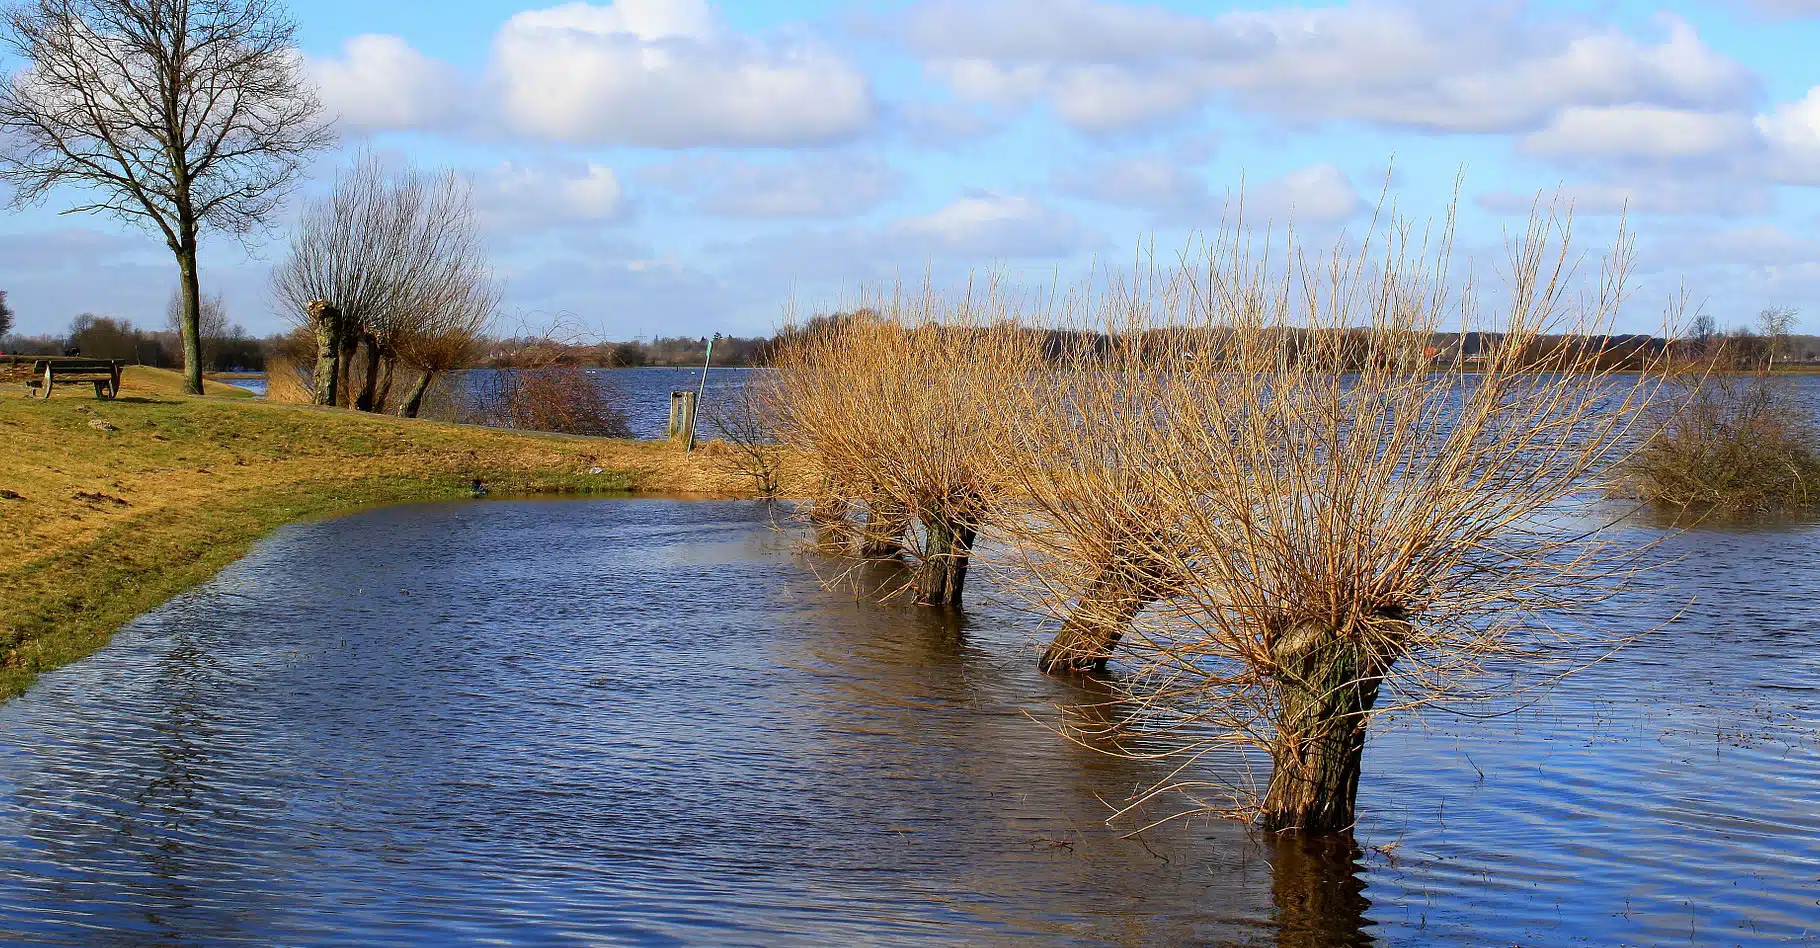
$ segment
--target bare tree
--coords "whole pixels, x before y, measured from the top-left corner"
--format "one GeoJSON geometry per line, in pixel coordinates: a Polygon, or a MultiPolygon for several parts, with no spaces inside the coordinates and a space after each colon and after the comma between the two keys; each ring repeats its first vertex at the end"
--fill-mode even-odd
{"type": "MultiPolygon", "coordinates": [[[[1582,295],[1567,220],[1541,209],[1511,242],[1504,311],[1492,314],[1471,282],[1454,293],[1450,273],[1452,217],[1433,230],[1395,220],[1327,254],[1232,227],[1211,235],[1209,254],[1169,280],[1153,313],[1112,299],[1103,327],[1120,346],[1158,329],[1188,325],[1219,344],[1209,366],[1146,352],[1073,366],[1029,409],[1025,432],[999,452],[1022,488],[1001,493],[1009,509],[996,516],[1032,573],[1037,602],[1066,622],[1049,664],[1074,668],[1119,646],[1136,665],[1119,683],[1133,712],[1121,727],[1146,724],[1178,746],[1183,765],[1220,750],[1266,751],[1274,764],[1267,788],[1238,807],[1272,830],[1325,835],[1351,827],[1366,737],[1376,722],[1432,704],[1511,694],[1622,645],[1590,624],[1561,620],[1619,588],[1646,548],[1617,547],[1604,525],[1566,527],[1559,516],[1618,471],[1640,441],[1660,377],[1608,363],[1599,344],[1560,344],[1559,339],[1604,339],[1625,295],[1631,245],[1622,234],[1582,295]],[[1474,368],[1437,369],[1424,348],[1456,313],[1464,329],[1495,328],[1502,334],[1474,368]]],[[[1198,782],[1183,769],[1160,788],[1196,792],[1198,782]]]]}
{"type": "MultiPolygon", "coordinates": [[[[401,360],[422,372],[421,387],[426,388],[435,374],[471,363],[482,332],[497,303],[497,290],[483,252],[467,182],[451,171],[425,172],[413,168],[387,169],[374,155],[364,154],[339,175],[331,195],[310,207],[293,236],[291,256],[273,272],[274,291],[295,317],[308,321],[312,302],[327,301],[340,314],[340,397],[343,404],[374,411],[383,410],[395,366],[401,360]],[[365,347],[364,372],[357,395],[351,384],[355,354],[365,347]]],[[[420,388],[405,399],[412,413],[423,394],[420,388]]]]}
{"type": "Polygon", "coordinates": [[[1771,306],[1763,309],[1758,315],[1758,328],[1767,341],[1769,363],[1773,365],[1775,359],[1785,354],[1787,339],[1793,328],[1799,311],[1786,306],[1771,306]]]}
{"type": "Polygon", "coordinates": [[[70,211],[107,214],[163,234],[180,267],[186,393],[201,393],[200,297],[197,264],[199,235],[208,228],[243,235],[265,225],[300,177],[305,157],[333,141],[293,40],[295,25],[274,0],[35,0],[8,13],[2,42],[29,67],[0,81],[0,178],[13,186],[15,206],[39,201],[59,185],[73,185],[85,195],[70,211]]]}
{"type": "Polygon", "coordinates": [[[6,305],[6,292],[0,289],[0,337],[4,337],[10,333],[14,323],[14,312],[6,305]]]}
{"type": "Polygon", "coordinates": [[[417,370],[418,377],[397,411],[401,417],[416,417],[431,384],[439,374],[472,366],[477,359],[486,328],[497,302],[497,295],[491,281],[475,275],[473,280],[450,279],[447,297],[424,309],[417,320],[397,337],[396,350],[401,361],[417,370]]]}

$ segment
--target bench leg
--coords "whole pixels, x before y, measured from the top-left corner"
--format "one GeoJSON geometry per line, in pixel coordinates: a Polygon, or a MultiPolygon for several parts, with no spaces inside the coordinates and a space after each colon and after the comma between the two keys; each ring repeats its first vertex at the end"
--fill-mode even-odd
{"type": "Polygon", "coordinates": [[[95,380],[93,384],[95,391],[95,396],[97,400],[102,400],[109,397],[109,382],[102,380],[95,380]]]}

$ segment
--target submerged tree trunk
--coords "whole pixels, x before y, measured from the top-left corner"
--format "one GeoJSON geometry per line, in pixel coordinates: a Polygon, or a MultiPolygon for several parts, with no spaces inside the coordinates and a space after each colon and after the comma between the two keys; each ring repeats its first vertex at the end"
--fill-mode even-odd
{"type": "Polygon", "coordinates": [[[905,551],[903,538],[910,525],[910,518],[907,510],[901,506],[885,502],[874,501],[869,507],[866,522],[857,539],[854,550],[857,556],[867,559],[895,559],[901,557],[905,551]]]}
{"type": "Polygon", "coordinates": [[[1370,946],[1376,942],[1367,934],[1369,923],[1366,913],[1372,903],[1364,894],[1365,884],[1358,874],[1356,843],[1348,836],[1317,838],[1277,837],[1271,841],[1272,900],[1276,908],[1277,948],[1340,948],[1344,946],[1370,946]]]}
{"type": "Polygon", "coordinates": [[[416,418],[420,410],[422,402],[435,374],[432,370],[423,370],[410,390],[398,411],[399,417],[416,418]]]}
{"type": "Polygon", "coordinates": [[[913,583],[916,604],[956,609],[961,605],[972,546],[977,536],[977,528],[966,520],[939,513],[924,520],[927,533],[924,555],[915,573],[913,583]]]}
{"type": "Polygon", "coordinates": [[[338,383],[341,372],[340,353],[341,317],[339,309],[325,300],[311,301],[308,314],[314,328],[317,344],[316,360],[313,375],[313,404],[327,406],[336,404],[338,383]]]}
{"type": "Polygon", "coordinates": [[[365,349],[365,372],[360,393],[354,407],[362,411],[375,411],[375,395],[377,390],[381,353],[376,339],[368,335],[363,341],[365,349]]]}
{"type": "Polygon", "coordinates": [[[846,501],[825,496],[810,503],[808,518],[813,529],[818,551],[832,555],[843,555],[851,549],[854,541],[855,528],[848,515],[852,505],[846,501]]]}
{"type": "Polygon", "coordinates": [[[1153,571],[1129,562],[1106,567],[1084,590],[1076,606],[1052,639],[1038,664],[1044,673],[1082,672],[1104,669],[1125,629],[1147,607],[1162,597],[1161,585],[1153,571]]]}
{"type": "Polygon", "coordinates": [[[1265,830],[1319,835],[1343,832],[1354,824],[1356,796],[1370,712],[1377,698],[1382,671],[1353,638],[1319,623],[1305,622],[1286,628],[1269,646],[1278,670],[1275,685],[1278,707],[1277,736],[1272,748],[1274,772],[1262,806],[1262,822],[1265,830]]]}

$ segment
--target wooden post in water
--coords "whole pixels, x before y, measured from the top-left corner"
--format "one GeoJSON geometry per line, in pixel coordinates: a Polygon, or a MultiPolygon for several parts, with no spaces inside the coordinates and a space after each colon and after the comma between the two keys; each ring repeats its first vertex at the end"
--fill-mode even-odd
{"type": "Polygon", "coordinates": [[[685,390],[671,391],[668,436],[672,440],[683,439],[692,443],[697,393],[685,390]]]}

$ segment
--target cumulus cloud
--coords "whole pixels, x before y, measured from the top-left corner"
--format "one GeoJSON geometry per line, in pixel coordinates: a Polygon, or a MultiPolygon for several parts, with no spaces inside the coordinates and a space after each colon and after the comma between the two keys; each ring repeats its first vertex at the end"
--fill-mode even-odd
{"type": "Polygon", "coordinates": [[[678,194],[696,211],[717,216],[763,218],[794,217],[841,217],[868,210],[902,190],[905,175],[876,156],[833,153],[814,153],[791,159],[766,161],[736,159],[721,155],[693,155],[647,165],[637,172],[638,181],[678,194]]]}
{"type": "Polygon", "coordinates": [[[1026,196],[977,191],[963,195],[931,213],[900,218],[875,227],[849,227],[769,235],[724,248],[744,271],[772,279],[832,280],[893,279],[919,274],[926,266],[939,263],[967,267],[1014,260],[1046,260],[1067,257],[1088,245],[1094,238],[1073,215],[1026,196]]]}
{"type": "Polygon", "coordinates": [[[1769,173],[1774,179],[1793,184],[1820,184],[1820,87],[1814,87],[1802,100],[1783,104],[1756,119],[1756,128],[1767,144],[1769,173]]]}
{"type": "MultiPolygon", "coordinates": [[[[1579,215],[1653,214],[1668,215],[1708,215],[1733,216],[1766,212],[1772,205],[1768,188],[1732,179],[1679,175],[1629,176],[1622,182],[1576,182],[1539,195],[1544,203],[1557,197],[1579,215]]],[[[1474,202],[1491,213],[1528,215],[1538,198],[1538,192],[1503,190],[1482,194],[1474,202]]]]}
{"type": "Polygon", "coordinates": [[[1578,106],[1562,110],[1549,125],[1522,138],[1520,146],[1531,152],[1555,155],[1679,159],[1729,155],[1754,146],[1758,135],[1749,117],[1735,113],[1714,113],[1645,106],[1586,107],[1578,106]]]}
{"type": "Polygon", "coordinates": [[[1056,176],[1056,187],[1068,194],[1105,203],[1150,210],[1166,216],[1200,213],[1215,202],[1206,181],[1193,162],[1184,161],[1172,154],[1153,153],[1109,158],[1095,162],[1082,169],[1063,172],[1056,176]]]}
{"type": "Polygon", "coordinates": [[[367,34],[345,40],[339,57],[309,60],[306,69],[319,86],[324,104],[345,126],[357,131],[430,128],[449,122],[472,93],[456,69],[422,55],[399,36],[367,34]]]}
{"type": "Polygon", "coordinates": [[[602,224],[620,220],[627,212],[624,192],[616,174],[607,166],[591,163],[566,166],[536,166],[513,162],[504,162],[475,175],[475,203],[485,225],[494,231],[518,231],[578,224],[602,224]]]}
{"type": "Polygon", "coordinates": [[[1744,4],[1755,11],[1768,16],[1782,18],[1800,18],[1820,15],[1820,0],[1744,0],[1744,4]]]}
{"type": "Polygon", "coordinates": [[[875,108],[868,78],[840,55],[806,42],[767,43],[724,30],[703,0],[621,0],[607,7],[577,2],[513,15],[495,38],[491,68],[506,123],[520,133],[564,142],[672,147],[707,145],[774,146],[830,142],[851,137],[871,122],[875,108]]]}
{"type": "Polygon", "coordinates": [[[1636,104],[1715,110],[1747,102],[1757,88],[1749,70],[1709,49],[1685,21],[1664,16],[1656,39],[1638,39],[1615,29],[1574,23],[1537,23],[1513,7],[1488,12],[1481,6],[1407,8],[1370,4],[1310,9],[1286,8],[1205,16],[1092,0],[926,0],[908,13],[903,33],[911,50],[959,96],[998,103],[1045,100],[1062,120],[1086,131],[1103,132],[1159,121],[1216,100],[1296,121],[1344,119],[1449,132],[1510,132],[1540,128],[1564,107],[1636,104]]]}
{"type": "Polygon", "coordinates": [[[897,221],[887,234],[913,250],[921,248],[932,254],[954,254],[983,257],[1058,257],[1072,251],[1079,243],[1080,227],[1073,217],[1028,197],[981,193],[962,197],[936,212],[897,221]]]}
{"type": "Polygon", "coordinates": [[[1331,164],[1319,164],[1291,172],[1248,189],[1244,197],[1246,217],[1253,220],[1293,221],[1299,224],[1335,223],[1349,219],[1366,208],[1365,202],[1343,171],[1331,164]]]}
{"type": "Polygon", "coordinates": [[[450,65],[429,58],[395,35],[362,35],[346,41],[340,56],[309,60],[308,67],[329,107],[356,131],[373,131],[456,126],[489,133],[504,131],[557,142],[674,148],[700,146],[786,146],[828,143],[857,135],[873,121],[876,106],[868,77],[841,55],[802,37],[763,39],[726,29],[705,0],[622,0],[606,5],[577,2],[516,13],[495,33],[485,77],[468,77],[450,65]]]}

